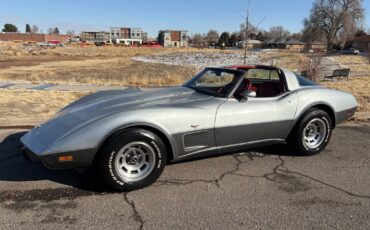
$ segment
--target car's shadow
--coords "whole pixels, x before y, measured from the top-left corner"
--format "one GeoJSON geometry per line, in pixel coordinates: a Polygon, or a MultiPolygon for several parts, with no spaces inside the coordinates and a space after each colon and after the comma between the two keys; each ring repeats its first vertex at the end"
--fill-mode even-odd
{"type": "Polygon", "coordinates": [[[46,168],[39,162],[34,162],[27,160],[21,155],[20,150],[22,146],[20,139],[26,132],[19,132],[7,136],[0,144],[0,181],[10,181],[14,182],[33,181],[53,181],[62,184],[75,187],[89,190],[100,191],[103,189],[101,182],[96,174],[90,171],[83,174],[81,174],[74,170],[50,170],[46,168]]]}
{"type": "MultiPolygon", "coordinates": [[[[104,186],[95,170],[89,170],[82,174],[78,173],[74,170],[50,170],[46,168],[39,162],[34,162],[24,159],[19,150],[21,149],[22,145],[19,140],[21,136],[25,134],[25,132],[19,132],[7,136],[0,144],[0,181],[22,182],[33,181],[41,181],[45,180],[50,181],[87,190],[98,191],[106,191],[105,186],[104,186]]],[[[268,155],[293,155],[286,151],[282,145],[281,145],[250,150],[250,152],[258,153],[268,155]]],[[[212,157],[216,157],[224,155],[229,155],[233,153],[223,153],[212,157]]],[[[193,160],[205,159],[210,157],[202,157],[193,160]]],[[[193,161],[191,160],[187,160],[186,162],[193,161]]],[[[236,154],[239,152],[233,152],[236,154]]],[[[245,153],[249,155],[249,152],[245,153]]],[[[182,161],[181,163],[186,161],[182,161]]]]}

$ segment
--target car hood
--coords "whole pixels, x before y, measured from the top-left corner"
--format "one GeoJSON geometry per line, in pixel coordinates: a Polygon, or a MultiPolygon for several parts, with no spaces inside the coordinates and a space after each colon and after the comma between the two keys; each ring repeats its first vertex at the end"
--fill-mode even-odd
{"type": "Polygon", "coordinates": [[[129,110],[162,106],[180,106],[185,104],[188,106],[195,101],[204,100],[210,97],[210,96],[197,93],[193,90],[185,87],[173,87],[171,88],[157,89],[149,91],[142,91],[138,89],[115,90],[98,92],[84,97],[61,110],[56,117],[59,117],[67,114],[79,119],[79,120],[84,121],[97,117],[108,115],[113,113],[122,112],[129,110]]]}
{"type": "MultiPolygon", "coordinates": [[[[74,102],[63,109],[52,119],[45,123],[33,129],[21,138],[22,143],[34,152],[46,154],[58,151],[54,149],[56,144],[75,130],[79,130],[80,128],[93,122],[111,115],[120,114],[130,112],[132,117],[132,112],[140,110],[154,110],[170,108],[179,108],[181,112],[183,108],[191,108],[198,107],[204,100],[208,100],[211,96],[200,94],[191,89],[183,87],[174,87],[172,88],[159,89],[150,91],[143,91],[135,89],[104,91],[92,94],[82,98],[74,102]]],[[[138,113],[137,119],[141,119],[140,118],[138,113]]]]}

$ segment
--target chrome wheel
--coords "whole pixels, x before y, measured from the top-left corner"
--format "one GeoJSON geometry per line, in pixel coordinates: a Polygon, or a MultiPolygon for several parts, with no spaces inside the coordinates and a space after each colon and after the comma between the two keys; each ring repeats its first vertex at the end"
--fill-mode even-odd
{"type": "Polygon", "coordinates": [[[309,122],[303,130],[303,135],[302,137],[304,146],[308,149],[314,149],[320,146],[324,141],[327,134],[327,128],[326,124],[324,120],[320,118],[315,118],[309,122]]]}
{"type": "Polygon", "coordinates": [[[131,142],[120,149],[115,158],[114,166],[117,173],[120,178],[121,179],[126,182],[134,182],[139,181],[143,179],[149,175],[153,170],[155,165],[156,157],[154,149],[148,144],[144,142],[131,142]]]}

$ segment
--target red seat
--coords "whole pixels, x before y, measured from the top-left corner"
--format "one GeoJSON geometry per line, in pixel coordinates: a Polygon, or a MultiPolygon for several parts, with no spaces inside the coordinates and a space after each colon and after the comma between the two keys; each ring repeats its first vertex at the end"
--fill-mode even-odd
{"type": "Polygon", "coordinates": [[[257,97],[271,97],[275,96],[279,94],[279,85],[278,83],[270,82],[265,82],[259,86],[257,94],[257,97]]]}
{"type": "Polygon", "coordinates": [[[258,87],[252,84],[251,85],[249,89],[250,90],[256,92],[257,92],[258,88],[258,87]]]}

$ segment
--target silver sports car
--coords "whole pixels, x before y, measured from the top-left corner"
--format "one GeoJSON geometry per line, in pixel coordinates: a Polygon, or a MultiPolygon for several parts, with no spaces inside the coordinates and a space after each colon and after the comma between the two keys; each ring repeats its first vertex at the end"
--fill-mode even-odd
{"type": "Polygon", "coordinates": [[[206,68],[182,86],[145,92],[137,89],[105,91],[92,94],[82,98],[59,111],[51,120],[33,129],[20,139],[24,146],[22,153],[28,159],[41,161],[46,167],[53,169],[64,169],[68,168],[85,169],[94,165],[106,183],[116,190],[125,191],[141,188],[154,182],[161,174],[166,163],[179,161],[191,158],[268,145],[286,143],[298,154],[316,154],[325,148],[336,125],[346,120],[354,114],[357,106],[356,100],[351,94],[322,87],[288,70],[258,65],[256,66],[234,66],[222,68],[206,68]]]}

